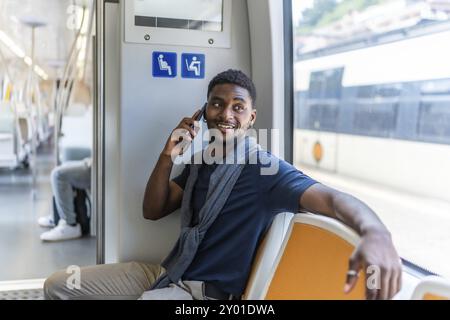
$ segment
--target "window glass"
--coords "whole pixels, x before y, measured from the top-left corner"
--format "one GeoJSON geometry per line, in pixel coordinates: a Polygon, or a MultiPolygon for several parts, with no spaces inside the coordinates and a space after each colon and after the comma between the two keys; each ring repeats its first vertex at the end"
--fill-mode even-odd
{"type": "Polygon", "coordinates": [[[386,0],[292,0],[294,35],[294,129],[293,146],[294,164],[300,169],[325,184],[353,195],[365,202],[377,213],[393,235],[394,242],[401,256],[425,269],[450,278],[450,255],[442,253],[450,251],[450,69],[448,61],[450,53],[450,4],[445,1],[422,0],[408,1],[386,0]]]}

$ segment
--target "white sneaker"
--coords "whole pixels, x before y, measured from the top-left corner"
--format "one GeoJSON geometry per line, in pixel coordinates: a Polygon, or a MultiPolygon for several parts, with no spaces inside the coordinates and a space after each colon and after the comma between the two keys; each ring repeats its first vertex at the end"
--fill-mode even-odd
{"type": "Polygon", "coordinates": [[[65,220],[61,219],[56,227],[51,230],[41,234],[40,239],[44,241],[60,241],[79,238],[82,236],[81,228],[80,224],[76,224],[75,226],[71,226],[67,224],[65,220]]]}
{"type": "Polygon", "coordinates": [[[53,219],[53,215],[47,215],[49,216],[40,217],[38,220],[38,224],[42,227],[51,228],[55,227],[55,224],[53,219]]]}

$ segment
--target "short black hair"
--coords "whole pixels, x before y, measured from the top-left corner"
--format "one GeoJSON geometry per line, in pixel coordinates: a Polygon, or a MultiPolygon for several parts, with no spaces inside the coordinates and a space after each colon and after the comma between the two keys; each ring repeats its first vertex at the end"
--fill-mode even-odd
{"type": "Polygon", "coordinates": [[[220,73],[213,78],[210,82],[208,86],[207,98],[209,98],[210,93],[216,85],[227,84],[234,84],[241,87],[246,89],[249,93],[252,100],[253,106],[256,101],[256,89],[254,84],[252,80],[243,72],[239,70],[229,69],[228,70],[220,73]]]}

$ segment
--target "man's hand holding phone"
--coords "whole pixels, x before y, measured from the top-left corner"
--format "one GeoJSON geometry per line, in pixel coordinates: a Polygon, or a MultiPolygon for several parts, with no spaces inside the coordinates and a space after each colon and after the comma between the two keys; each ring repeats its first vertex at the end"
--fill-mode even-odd
{"type": "Polygon", "coordinates": [[[162,152],[162,155],[169,156],[173,159],[178,156],[183,154],[189,146],[198,133],[200,129],[200,124],[198,120],[200,119],[202,114],[202,110],[197,110],[191,118],[187,117],[182,119],[178,126],[173,130],[170,136],[167,141],[165,146],[162,152]]]}

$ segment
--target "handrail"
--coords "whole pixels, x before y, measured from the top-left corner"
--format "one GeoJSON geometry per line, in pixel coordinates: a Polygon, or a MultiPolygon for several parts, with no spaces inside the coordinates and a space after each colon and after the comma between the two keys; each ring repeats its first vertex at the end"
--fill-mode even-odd
{"type": "Polygon", "coordinates": [[[59,90],[56,101],[55,120],[55,161],[58,166],[59,162],[59,138],[61,133],[62,123],[62,117],[63,109],[62,105],[66,98],[66,94],[69,77],[73,62],[78,55],[79,51],[76,46],[80,38],[85,19],[86,7],[83,7],[83,13],[80,28],[77,33],[72,45],[69,55],[69,57],[64,70],[63,75],[60,82],[59,90]]]}
{"type": "MultiPolygon", "coordinates": [[[[69,106],[73,91],[76,84],[75,80],[77,69],[77,62],[81,53],[82,46],[77,49],[77,44],[82,38],[82,31],[85,23],[87,7],[84,5],[80,27],[73,42],[67,63],[66,64],[60,84],[58,93],[56,98],[55,123],[55,163],[59,166],[59,141],[61,134],[64,113],[69,106]]],[[[90,39],[89,35],[92,34],[94,14],[94,5],[92,5],[88,22],[88,32],[86,38],[86,49],[87,51],[90,39]]]]}
{"type": "MultiPolygon", "coordinates": [[[[10,95],[11,108],[13,109],[14,121],[14,151],[16,159],[16,163],[17,165],[20,161],[19,156],[19,151],[17,135],[19,131],[19,123],[17,110],[17,106],[15,102],[15,99],[13,89],[10,94],[10,95]]],[[[9,69],[9,66],[6,60],[5,56],[0,47],[0,60],[3,65],[5,69],[6,74],[14,88],[15,79],[14,78],[11,73],[9,69]]]]}

